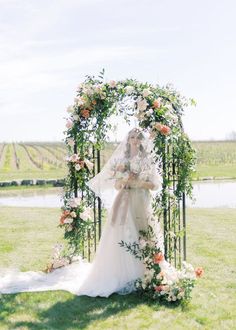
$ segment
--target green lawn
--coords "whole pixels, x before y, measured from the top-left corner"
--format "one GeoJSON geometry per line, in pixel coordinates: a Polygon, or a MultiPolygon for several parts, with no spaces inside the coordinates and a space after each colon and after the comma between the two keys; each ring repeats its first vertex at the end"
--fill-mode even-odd
{"type": "MultiPolygon", "coordinates": [[[[204,277],[198,281],[193,291],[193,299],[187,308],[183,310],[179,307],[169,307],[147,302],[133,294],[122,296],[114,294],[109,298],[102,298],[78,297],[64,291],[33,293],[23,293],[11,295],[2,295],[0,302],[0,329],[71,329],[131,329],[135,330],[144,329],[236,329],[236,303],[235,290],[236,258],[235,253],[236,243],[235,239],[236,231],[236,209],[187,209],[188,219],[188,249],[187,253],[188,261],[195,266],[202,266],[205,271],[204,277]]],[[[62,231],[57,227],[60,210],[56,209],[24,208],[1,207],[0,212],[0,267],[16,266],[23,270],[40,270],[44,268],[50,257],[53,244],[62,239],[62,231]]]]}

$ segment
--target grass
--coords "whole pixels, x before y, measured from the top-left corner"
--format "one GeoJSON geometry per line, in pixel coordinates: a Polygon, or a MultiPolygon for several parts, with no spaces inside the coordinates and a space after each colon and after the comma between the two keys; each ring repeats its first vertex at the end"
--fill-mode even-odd
{"type": "Polygon", "coordinates": [[[200,142],[193,142],[193,145],[196,150],[197,160],[196,173],[195,178],[212,177],[217,178],[221,177],[236,178],[236,141],[204,141],[200,142]]]}
{"type": "Polygon", "coordinates": [[[63,188],[61,187],[53,187],[52,185],[48,184],[47,185],[39,186],[41,185],[27,186],[10,186],[0,189],[0,197],[4,197],[17,195],[22,192],[23,193],[27,194],[31,194],[37,192],[39,192],[43,194],[48,193],[54,192],[55,193],[61,192],[62,194],[63,188]]]}
{"type": "MultiPolygon", "coordinates": [[[[236,209],[187,209],[188,221],[187,225],[188,235],[188,247],[187,252],[188,261],[194,265],[204,267],[205,273],[203,278],[199,280],[193,291],[193,299],[187,308],[162,306],[145,301],[134,293],[126,296],[121,296],[114,294],[108,298],[92,298],[84,296],[76,296],[64,291],[57,291],[33,293],[23,293],[11,295],[2,295],[0,303],[0,329],[57,329],[123,329],[205,329],[236,329],[235,269],[236,259],[234,251],[236,247],[235,237],[236,233],[236,209]]],[[[19,208],[1,207],[0,212],[0,242],[1,246],[0,267],[16,266],[23,270],[40,270],[44,268],[51,254],[52,245],[62,239],[62,231],[57,227],[59,214],[59,209],[19,208]]]]}

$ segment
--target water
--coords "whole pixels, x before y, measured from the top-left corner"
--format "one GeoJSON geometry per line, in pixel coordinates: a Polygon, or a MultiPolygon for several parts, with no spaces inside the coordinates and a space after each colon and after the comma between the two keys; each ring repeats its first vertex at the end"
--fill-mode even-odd
{"type": "MultiPolygon", "coordinates": [[[[212,181],[210,182],[200,182],[194,183],[194,189],[193,191],[196,201],[194,204],[191,200],[187,199],[187,206],[192,207],[212,208],[219,207],[236,208],[236,181],[212,181]]],[[[31,207],[60,207],[64,204],[61,199],[62,193],[62,189],[56,188],[50,191],[46,190],[30,192],[24,191],[14,192],[14,196],[9,196],[10,192],[7,192],[8,196],[4,196],[3,190],[0,197],[0,205],[8,206],[31,207]]]]}
{"type": "Polygon", "coordinates": [[[187,199],[187,205],[191,207],[214,208],[219,207],[236,208],[236,181],[215,181],[211,182],[202,182],[194,183],[194,190],[193,190],[196,201],[195,203],[187,199]]]}
{"type": "Polygon", "coordinates": [[[61,201],[62,195],[62,189],[54,188],[56,189],[50,190],[30,191],[24,190],[26,191],[15,191],[14,194],[10,195],[11,193],[10,191],[6,192],[7,196],[6,196],[2,193],[0,197],[0,206],[6,206],[29,207],[47,207],[51,208],[60,207],[63,205],[62,199],[61,201]]]}

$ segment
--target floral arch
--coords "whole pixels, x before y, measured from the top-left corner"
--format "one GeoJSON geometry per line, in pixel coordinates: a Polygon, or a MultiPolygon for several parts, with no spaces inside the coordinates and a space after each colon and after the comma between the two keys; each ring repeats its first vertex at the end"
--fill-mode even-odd
{"type": "Polygon", "coordinates": [[[101,234],[101,227],[105,212],[102,206],[100,199],[93,194],[86,185],[87,181],[101,170],[100,154],[104,147],[108,132],[111,127],[107,120],[114,114],[123,117],[129,123],[131,116],[135,116],[139,122],[139,126],[149,133],[154,142],[154,150],[157,158],[161,158],[163,170],[163,183],[162,190],[153,201],[153,212],[162,223],[164,228],[165,254],[166,259],[178,266],[182,259],[186,259],[185,195],[191,196],[192,187],[191,180],[195,157],[189,138],[184,132],[181,118],[185,107],[189,104],[194,102],[183,97],[170,85],[163,87],[140,82],[133,79],[117,81],[104,82],[104,70],[96,77],[87,75],[84,82],[78,86],[77,93],[73,104],[66,109],[69,115],[66,122],[65,140],[68,150],[68,155],[66,159],[68,167],[68,174],[65,179],[64,194],[64,203],[59,225],[65,229],[65,237],[68,241],[70,255],[81,254],[90,260],[94,253],[101,234]]]}

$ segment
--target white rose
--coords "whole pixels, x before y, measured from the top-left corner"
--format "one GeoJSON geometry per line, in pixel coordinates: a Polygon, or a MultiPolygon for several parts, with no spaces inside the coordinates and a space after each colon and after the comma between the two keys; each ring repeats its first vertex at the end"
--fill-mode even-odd
{"type": "Polygon", "coordinates": [[[69,232],[73,230],[73,228],[70,224],[67,228],[67,232],[68,230],[69,232]]]}
{"type": "Polygon", "coordinates": [[[75,97],[74,101],[76,104],[76,105],[80,106],[84,105],[85,102],[83,98],[79,96],[77,97],[75,97]]]}
{"type": "Polygon", "coordinates": [[[83,87],[83,83],[80,83],[77,87],[77,91],[80,91],[83,87]]]}
{"type": "Polygon", "coordinates": [[[148,105],[147,101],[144,99],[140,99],[142,100],[138,100],[137,103],[137,108],[139,111],[143,111],[146,110],[146,109],[148,105]]]}
{"type": "Polygon", "coordinates": [[[80,164],[76,164],[75,166],[75,170],[78,171],[81,169],[81,168],[80,164]]]}
{"type": "Polygon", "coordinates": [[[146,97],[150,95],[151,93],[152,92],[148,89],[144,89],[142,93],[143,97],[146,97]]]}
{"type": "Polygon", "coordinates": [[[77,114],[73,114],[73,119],[77,121],[79,120],[79,115],[77,114]]]}
{"type": "Polygon", "coordinates": [[[96,93],[100,93],[103,86],[102,84],[98,84],[94,86],[94,89],[96,93]]]}
{"type": "Polygon", "coordinates": [[[77,216],[75,211],[73,211],[69,213],[71,214],[69,215],[73,218],[77,218],[75,217],[77,216]]]}
{"type": "Polygon", "coordinates": [[[91,219],[91,210],[88,208],[86,208],[85,211],[84,210],[81,214],[80,212],[80,218],[85,221],[89,219],[91,219]]]}
{"type": "Polygon", "coordinates": [[[72,199],[72,201],[71,199],[69,203],[70,207],[74,208],[72,207],[78,207],[80,205],[81,201],[82,200],[78,197],[75,198],[72,199]]]}
{"type": "Polygon", "coordinates": [[[72,113],[74,111],[73,106],[68,106],[67,108],[67,112],[70,113],[72,113]]]}
{"type": "Polygon", "coordinates": [[[141,249],[145,247],[147,243],[144,239],[140,239],[139,244],[141,249]]]}
{"type": "Polygon", "coordinates": [[[93,86],[89,85],[85,86],[83,90],[85,94],[88,94],[86,95],[91,96],[94,92],[93,86]]]}
{"type": "Polygon", "coordinates": [[[134,91],[134,87],[132,86],[126,86],[125,89],[126,94],[129,95],[134,91]]]}

